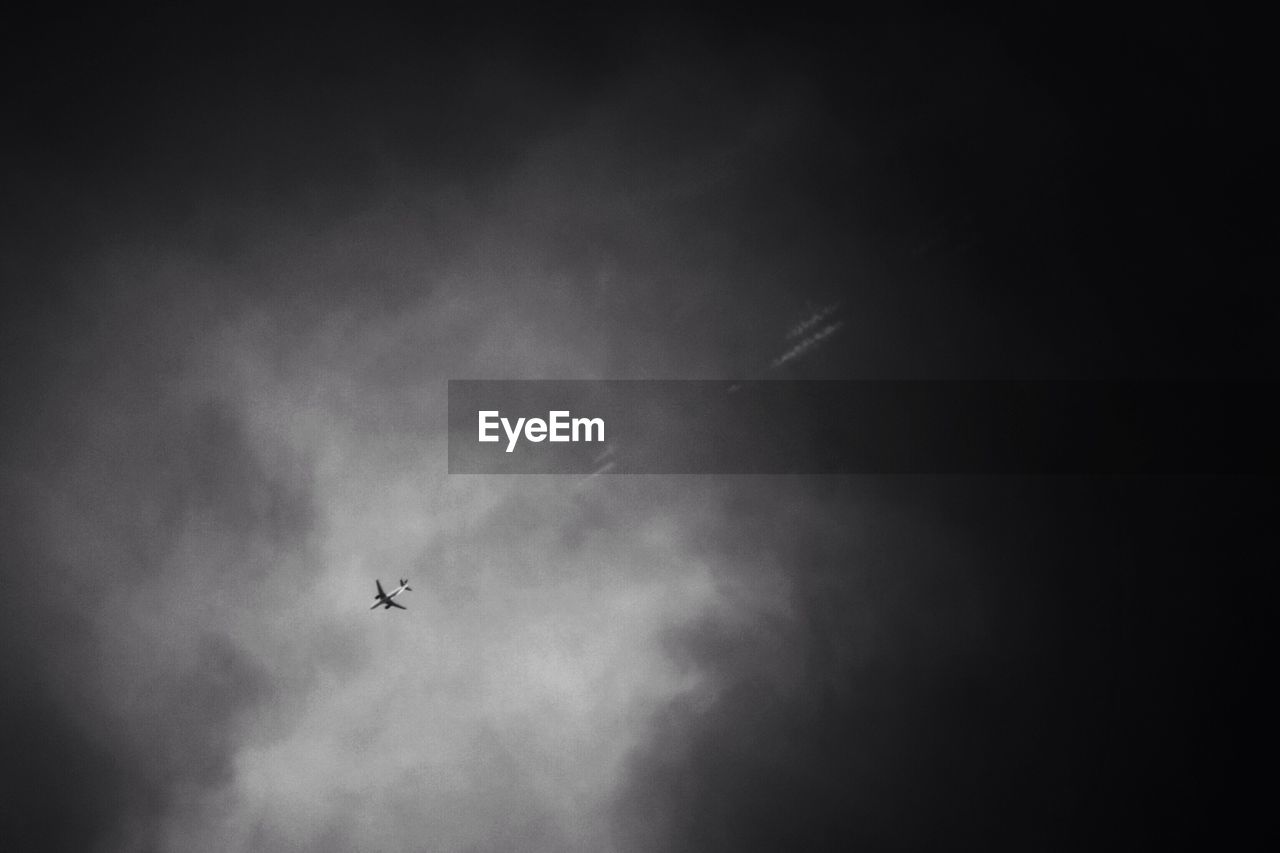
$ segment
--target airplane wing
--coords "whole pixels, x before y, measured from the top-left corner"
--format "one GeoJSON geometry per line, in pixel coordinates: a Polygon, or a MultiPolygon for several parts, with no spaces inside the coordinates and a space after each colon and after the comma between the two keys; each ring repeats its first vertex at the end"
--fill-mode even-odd
{"type": "Polygon", "coordinates": [[[377,598],[385,598],[386,594],[382,587],[381,588],[380,580],[375,580],[377,588],[377,598]]]}
{"type": "Polygon", "coordinates": [[[391,599],[387,599],[386,604],[391,607],[395,607],[399,609],[408,609],[400,605],[391,599]]]}

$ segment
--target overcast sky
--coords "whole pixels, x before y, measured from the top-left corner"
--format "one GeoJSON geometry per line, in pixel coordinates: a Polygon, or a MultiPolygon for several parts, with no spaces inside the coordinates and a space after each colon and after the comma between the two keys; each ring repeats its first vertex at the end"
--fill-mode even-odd
{"type": "Polygon", "coordinates": [[[648,13],[250,21],[208,11],[100,14],[74,24],[24,20],[7,35],[4,194],[3,439],[3,833],[33,850],[616,851],[963,847],[1056,850],[1214,835],[1220,808],[1251,809],[1230,779],[1250,737],[1232,726],[1248,697],[1228,687],[1254,641],[1248,618],[1224,633],[1258,564],[1264,510],[1249,480],[673,477],[564,478],[448,475],[445,382],[452,378],[736,378],[760,375],[790,347],[785,333],[819,307],[839,303],[841,329],[782,375],[860,378],[1274,376],[1275,303],[1259,289],[1262,226],[1243,212],[1263,142],[1249,131],[1226,31],[1214,21],[1069,21],[1054,15],[1004,22],[872,11],[845,23],[797,17],[713,21],[648,13]],[[369,612],[376,580],[410,579],[405,611],[369,612]]]}

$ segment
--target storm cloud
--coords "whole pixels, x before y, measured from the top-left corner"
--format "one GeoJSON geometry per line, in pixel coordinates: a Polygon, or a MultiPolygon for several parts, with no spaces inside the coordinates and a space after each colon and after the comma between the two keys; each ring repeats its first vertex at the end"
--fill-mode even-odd
{"type": "Polygon", "coordinates": [[[5,91],[15,125],[4,161],[3,493],[3,836],[25,850],[704,850],[964,847],[1061,849],[1216,837],[1224,810],[1251,811],[1233,762],[1250,748],[1236,679],[1259,644],[1233,618],[1265,531],[1261,478],[1125,480],[908,477],[502,477],[447,474],[447,379],[1274,376],[1274,307],[1256,287],[1258,232],[1233,193],[1263,148],[1236,120],[1235,66],[1205,64],[1220,46],[1213,23],[1166,21],[1153,37],[1138,22],[986,21],[868,10],[850,22],[623,14],[242,19],[211,10],[102,13],[76,24],[23,20],[9,37],[5,91]],[[407,612],[369,613],[374,579],[411,578],[407,612]],[[836,305],[840,332],[800,350],[790,330],[836,305]]]}

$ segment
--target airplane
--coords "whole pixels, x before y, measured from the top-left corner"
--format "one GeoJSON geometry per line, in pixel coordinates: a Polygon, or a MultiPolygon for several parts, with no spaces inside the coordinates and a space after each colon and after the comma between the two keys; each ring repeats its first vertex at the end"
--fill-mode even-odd
{"type": "Polygon", "coordinates": [[[379,580],[375,580],[377,588],[377,592],[375,604],[371,606],[371,610],[381,606],[387,609],[394,607],[401,609],[408,609],[391,600],[404,591],[413,589],[408,585],[407,580],[401,579],[400,586],[389,594],[384,591],[379,580]]]}

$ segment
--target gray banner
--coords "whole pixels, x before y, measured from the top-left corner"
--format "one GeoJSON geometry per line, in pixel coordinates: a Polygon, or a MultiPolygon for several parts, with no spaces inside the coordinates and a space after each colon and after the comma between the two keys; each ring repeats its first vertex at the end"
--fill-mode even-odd
{"type": "Polygon", "coordinates": [[[1274,474],[1277,418],[1271,413],[1274,383],[1009,381],[453,381],[449,383],[449,469],[451,473],[829,474],[848,473],[1094,474],[1274,474]]]}

